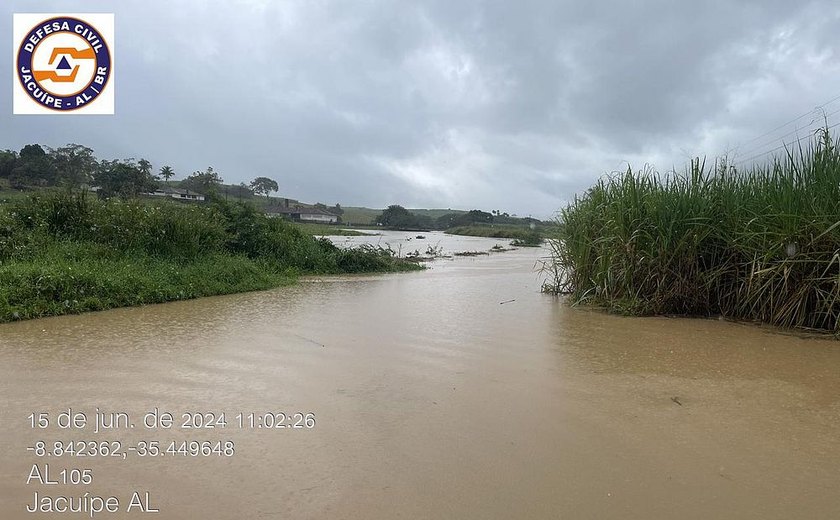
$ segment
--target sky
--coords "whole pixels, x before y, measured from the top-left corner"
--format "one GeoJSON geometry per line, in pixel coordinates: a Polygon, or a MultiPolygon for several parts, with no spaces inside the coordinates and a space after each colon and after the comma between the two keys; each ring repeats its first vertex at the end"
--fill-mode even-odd
{"type": "Polygon", "coordinates": [[[818,125],[840,121],[840,4],[832,1],[733,1],[677,2],[672,0],[567,2],[544,0],[496,1],[238,0],[5,1],[0,8],[0,33],[11,35],[13,12],[114,12],[116,22],[115,73],[116,116],[12,116],[13,50],[0,53],[0,149],[18,149],[33,141],[53,148],[74,142],[92,147],[99,158],[146,158],[156,166],[172,165],[179,179],[211,165],[230,184],[265,176],[277,180],[281,196],[312,202],[381,208],[393,203],[413,207],[495,210],[547,219],[605,173],[651,165],[660,171],[681,170],[689,157],[727,154],[739,162],[810,134],[818,125]]]}

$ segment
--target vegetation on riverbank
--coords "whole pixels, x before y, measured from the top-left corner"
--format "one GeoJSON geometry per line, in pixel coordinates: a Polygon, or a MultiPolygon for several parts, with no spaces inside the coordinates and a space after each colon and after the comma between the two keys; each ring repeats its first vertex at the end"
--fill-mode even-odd
{"type": "Polygon", "coordinates": [[[753,320],[781,326],[840,333],[840,144],[823,131],[813,142],[762,164],[741,171],[722,160],[711,166],[695,159],[683,174],[660,175],[650,170],[626,173],[604,178],[561,211],[556,240],[552,240],[553,262],[547,266],[553,275],[545,290],[571,294],[571,302],[594,304],[627,314],[720,315],[736,319],[753,320]]]}
{"type": "Polygon", "coordinates": [[[542,236],[538,230],[527,227],[511,225],[472,225],[468,226],[458,226],[445,230],[447,234],[482,237],[495,238],[506,238],[526,241],[530,244],[535,241],[539,241],[533,245],[539,245],[542,240],[542,236]]]}
{"type": "MultiPolygon", "coordinates": [[[[497,210],[488,213],[477,209],[464,212],[446,212],[433,219],[428,213],[421,213],[417,210],[410,210],[398,205],[392,205],[382,211],[374,220],[375,224],[387,229],[405,231],[417,231],[440,230],[452,234],[498,238],[517,238],[523,240],[530,239],[539,234],[539,228],[548,227],[539,220],[528,217],[524,218],[515,217],[497,210]]],[[[443,210],[433,210],[439,212],[443,210]]]]}
{"type": "Polygon", "coordinates": [[[538,231],[534,230],[531,230],[524,235],[524,236],[516,238],[511,241],[510,245],[517,247],[538,247],[542,245],[544,241],[544,239],[538,231]]]}
{"type": "MultiPolygon", "coordinates": [[[[375,226],[374,222],[384,210],[378,209],[362,207],[344,206],[343,208],[342,221],[348,225],[357,226],[375,226]]],[[[408,208],[409,212],[420,217],[435,220],[446,214],[463,214],[467,211],[447,209],[430,209],[408,208]]]]}
{"type": "Polygon", "coordinates": [[[317,239],[284,221],[267,217],[249,205],[230,203],[217,199],[208,204],[186,205],[163,201],[158,206],[131,200],[99,200],[86,194],[64,191],[13,201],[0,207],[0,322],[229,293],[274,287],[293,280],[297,275],[395,271],[420,269],[416,264],[396,258],[387,250],[379,248],[340,249],[326,239],[317,239]]]}
{"type": "Polygon", "coordinates": [[[293,225],[302,231],[313,236],[362,236],[376,234],[376,231],[363,232],[344,228],[334,225],[311,223],[295,222],[291,225],[293,225]]]}

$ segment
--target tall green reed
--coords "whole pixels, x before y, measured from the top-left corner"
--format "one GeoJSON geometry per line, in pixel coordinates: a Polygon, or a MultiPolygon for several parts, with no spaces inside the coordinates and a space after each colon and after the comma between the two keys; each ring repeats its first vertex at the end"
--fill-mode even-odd
{"type": "Polygon", "coordinates": [[[695,158],[682,173],[660,174],[649,168],[606,176],[560,211],[558,231],[551,243],[553,252],[545,290],[570,294],[572,302],[604,306],[619,312],[642,315],[659,314],[718,315],[790,327],[840,332],[840,144],[823,129],[809,142],[761,164],[740,170],[721,158],[712,165],[695,158]]]}

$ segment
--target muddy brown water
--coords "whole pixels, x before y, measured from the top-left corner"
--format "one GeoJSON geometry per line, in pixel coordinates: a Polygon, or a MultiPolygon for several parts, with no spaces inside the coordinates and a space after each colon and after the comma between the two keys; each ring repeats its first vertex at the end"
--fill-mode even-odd
{"type": "MultiPolygon", "coordinates": [[[[132,491],[149,492],[158,518],[294,518],[589,519],[724,518],[741,519],[840,518],[840,346],[831,340],[800,337],[758,327],[712,320],[619,317],[572,307],[539,292],[540,278],[533,268],[544,250],[524,249],[486,256],[438,260],[424,273],[314,279],[276,290],[0,325],[0,461],[0,518],[87,518],[83,515],[26,513],[35,493],[52,496],[115,495],[125,509],[132,491]],[[171,442],[229,440],[235,443],[234,456],[87,457],[37,456],[29,448],[39,440],[115,440],[126,446],[157,439],[163,448],[171,442]],[[48,412],[52,421],[68,407],[92,415],[96,409],[127,412],[136,428],[103,432],[31,429],[29,413],[48,412]],[[212,430],[146,429],[139,423],[154,407],[177,414],[190,411],[226,412],[228,427],[212,430]],[[239,429],[236,412],[314,412],[317,425],[310,429],[239,429]],[[91,486],[26,484],[33,466],[49,463],[52,469],[92,469],[91,486]]],[[[436,244],[448,250],[485,250],[502,240],[429,236],[424,243],[396,233],[385,236],[336,240],[404,243],[404,251],[436,244]]],[[[95,518],[141,518],[136,512],[100,513],[95,518]]]]}

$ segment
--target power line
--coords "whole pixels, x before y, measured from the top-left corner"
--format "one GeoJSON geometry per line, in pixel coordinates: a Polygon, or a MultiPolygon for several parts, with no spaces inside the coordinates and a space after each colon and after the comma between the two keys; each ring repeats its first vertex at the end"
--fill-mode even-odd
{"type": "MultiPolygon", "coordinates": [[[[742,154],[749,155],[755,153],[755,151],[773,143],[778,140],[783,140],[787,137],[795,134],[802,130],[809,129],[816,123],[819,121],[815,116],[806,126],[797,128],[783,135],[772,139],[752,148],[742,154]]],[[[823,113],[823,118],[826,122],[833,115],[840,113],[840,109],[839,109],[827,114],[823,113]]]]}
{"type": "MultiPolygon", "coordinates": [[[[775,142],[782,141],[781,147],[784,147],[784,140],[788,137],[807,130],[810,136],[814,133],[810,131],[822,128],[823,124],[815,117],[806,126],[798,127],[787,133],[764,142],[761,144],[753,147],[746,151],[738,154],[753,157],[757,155],[764,155],[781,148],[779,146],[775,146],[769,150],[764,152],[757,153],[755,152],[775,142]]],[[[840,109],[838,109],[826,114],[824,110],[824,106],[814,109],[817,110],[823,109],[822,119],[827,123],[833,115],[840,113],[840,109]]],[[[796,142],[802,141],[799,138],[796,142]]]]}
{"type": "MultiPolygon", "coordinates": [[[[761,144],[753,147],[743,153],[743,155],[752,155],[758,150],[779,141],[783,141],[788,137],[796,134],[804,130],[809,130],[813,128],[816,122],[818,124],[818,120],[815,116],[806,126],[798,127],[791,131],[785,134],[764,142],[761,144]]],[[[833,115],[840,113],[840,108],[828,114],[823,113],[823,118],[826,122],[833,115]]]]}
{"type": "Polygon", "coordinates": [[[778,142],[784,142],[785,138],[797,134],[802,131],[809,130],[817,121],[816,117],[810,121],[807,125],[795,128],[795,129],[781,136],[771,139],[740,153],[743,155],[751,155],[768,146],[776,147],[778,142]]]}
{"type": "Polygon", "coordinates": [[[840,95],[839,95],[821,104],[816,105],[814,108],[803,114],[769,131],[741,144],[743,145],[747,145],[769,135],[791,124],[796,122],[805,117],[812,114],[818,110],[822,109],[834,102],[840,100],[840,95]]]}
{"type": "MultiPolygon", "coordinates": [[[[767,151],[752,156],[748,158],[737,162],[736,165],[742,165],[751,161],[758,158],[763,157],[777,151],[781,150],[799,143],[804,140],[813,137],[813,134],[809,134],[789,143],[784,143],[777,147],[767,151]]],[[[840,123],[834,123],[836,124],[827,127],[826,130],[832,129],[840,125],[840,123]]]]}

